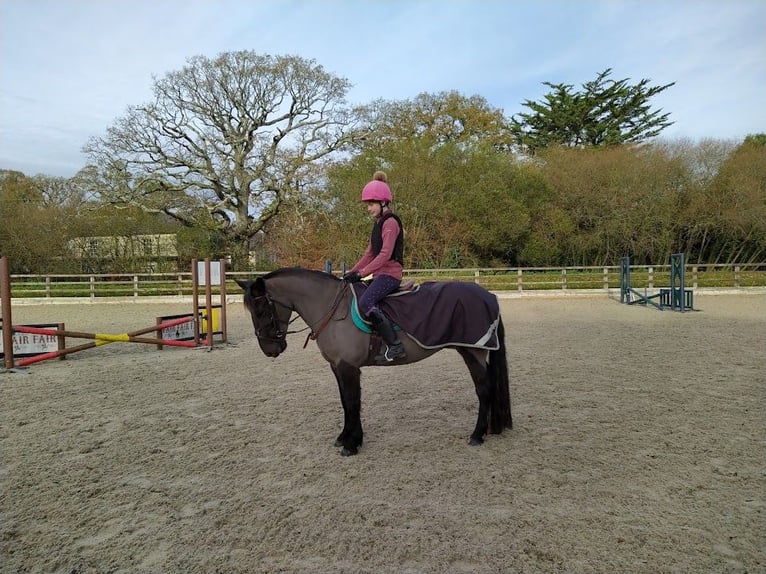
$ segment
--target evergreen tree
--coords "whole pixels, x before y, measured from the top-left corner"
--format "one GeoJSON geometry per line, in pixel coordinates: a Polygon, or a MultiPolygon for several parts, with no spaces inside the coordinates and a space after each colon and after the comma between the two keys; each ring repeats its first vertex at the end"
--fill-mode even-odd
{"type": "Polygon", "coordinates": [[[515,143],[523,152],[533,155],[540,150],[554,145],[582,148],[638,143],[658,135],[662,130],[673,123],[668,119],[670,114],[651,109],[649,99],[674,85],[650,86],[648,79],[642,79],[637,85],[630,84],[628,79],[616,80],[610,79],[612,69],[606,69],[593,81],[583,84],[582,90],[575,91],[572,85],[543,82],[553,90],[545,95],[543,101],[526,100],[523,105],[530,109],[531,113],[521,113],[511,118],[511,128],[515,143]]]}

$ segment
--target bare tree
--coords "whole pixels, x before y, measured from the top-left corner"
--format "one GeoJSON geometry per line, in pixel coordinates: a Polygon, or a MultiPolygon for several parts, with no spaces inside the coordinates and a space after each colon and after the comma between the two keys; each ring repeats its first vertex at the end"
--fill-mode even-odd
{"type": "Polygon", "coordinates": [[[313,61],[294,56],[259,55],[250,51],[223,53],[213,60],[200,56],[189,59],[185,67],[154,82],[154,102],[131,108],[108,129],[105,137],[91,139],[85,149],[97,168],[94,187],[100,190],[104,199],[115,204],[140,206],[144,210],[164,213],[189,226],[221,230],[235,258],[246,255],[248,242],[287,202],[298,200],[317,172],[312,165],[345,146],[353,137],[352,112],[345,106],[349,81],[330,74],[313,61]]]}

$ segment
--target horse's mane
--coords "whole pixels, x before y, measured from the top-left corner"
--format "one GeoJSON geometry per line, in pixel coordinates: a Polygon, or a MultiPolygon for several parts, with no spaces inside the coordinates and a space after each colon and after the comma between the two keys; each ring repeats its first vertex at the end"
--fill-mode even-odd
{"type": "Polygon", "coordinates": [[[264,280],[277,277],[288,276],[303,276],[308,275],[325,278],[331,278],[339,282],[340,279],[323,271],[305,268],[297,266],[295,267],[290,267],[280,268],[269,273],[262,277],[264,280]]]}

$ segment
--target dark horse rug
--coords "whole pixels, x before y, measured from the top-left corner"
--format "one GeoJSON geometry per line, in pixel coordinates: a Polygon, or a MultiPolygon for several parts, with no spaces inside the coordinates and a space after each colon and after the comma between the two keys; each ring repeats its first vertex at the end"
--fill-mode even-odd
{"type": "MultiPolygon", "coordinates": [[[[477,284],[464,282],[424,282],[412,290],[397,292],[387,297],[379,303],[379,308],[397,325],[422,347],[430,349],[448,346],[463,346],[496,351],[500,345],[496,334],[501,314],[496,296],[477,284]]],[[[357,305],[357,299],[367,287],[362,283],[356,283],[353,290],[355,295],[353,302],[355,319],[360,317],[357,305]]],[[[369,323],[365,322],[367,328],[362,330],[369,331],[369,323]]]]}

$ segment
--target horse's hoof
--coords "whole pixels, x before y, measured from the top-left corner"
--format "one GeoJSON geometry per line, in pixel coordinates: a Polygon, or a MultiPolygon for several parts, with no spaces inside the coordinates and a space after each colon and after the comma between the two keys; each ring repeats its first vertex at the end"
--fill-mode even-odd
{"type": "Polygon", "coordinates": [[[333,446],[337,448],[339,448],[343,446],[342,440],[340,439],[336,439],[333,446]]]}
{"type": "Polygon", "coordinates": [[[471,437],[468,442],[468,444],[472,446],[476,446],[480,445],[484,442],[482,438],[479,438],[471,437]]]}
{"type": "Polygon", "coordinates": [[[341,456],[352,456],[357,454],[359,449],[355,448],[350,449],[346,447],[343,447],[340,452],[341,456]]]}

